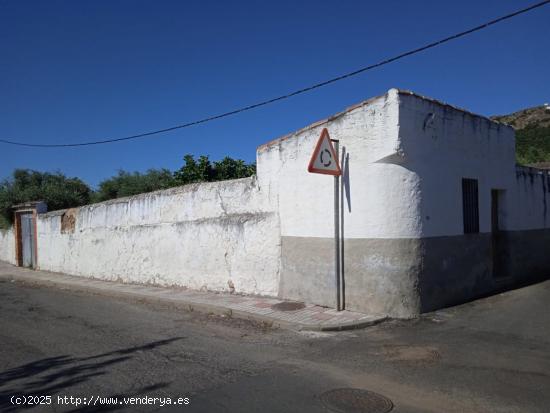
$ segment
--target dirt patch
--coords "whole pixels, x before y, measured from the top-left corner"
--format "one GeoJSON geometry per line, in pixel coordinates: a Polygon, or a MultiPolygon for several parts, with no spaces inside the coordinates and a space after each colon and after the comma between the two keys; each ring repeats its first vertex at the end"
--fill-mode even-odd
{"type": "Polygon", "coordinates": [[[69,209],[62,214],[61,219],[61,233],[74,233],[75,229],[76,221],[76,217],[77,209],[73,208],[74,209],[69,209]]]}

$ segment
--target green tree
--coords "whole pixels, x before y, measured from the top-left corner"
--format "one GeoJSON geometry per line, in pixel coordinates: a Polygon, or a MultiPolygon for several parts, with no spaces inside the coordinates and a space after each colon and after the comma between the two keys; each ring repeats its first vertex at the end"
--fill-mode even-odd
{"type": "Polygon", "coordinates": [[[214,162],[215,180],[221,180],[243,178],[248,177],[256,173],[256,167],[255,163],[250,164],[246,164],[243,160],[237,160],[226,156],[220,161],[214,162]]]}
{"type": "Polygon", "coordinates": [[[117,175],[102,181],[99,185],[98,191],[94,193],[93,200],[97,202],[128,196],[169,188],[179,184],[169,169],[150,169],[144,173],[135,172],[131,173],[120,170],[117,175]]]}
{"type": "Polygon", "coordinates": [[[84,205],[90,202],[91,190],[83,181],[78,178],[69,178],[59,172],[55,173],[41,172],[25,169],[16,169],[10,178],[6,179],[0,183],[0,226],[5,227],[11,225],[13,218],[12,206],[21,203],[41,200],[46,202],[50,210],[62,209],[84,205]]]}
{"type": "Polygon", "coordinates": [[[521,164],[527,164],[550,161],[550,127],[540,127],[535,124],[533,124],[516,131],[516,151],[517,161],[521,164]]]}
{"type": "Polygon", "coordinates": [[[125,197],[186,184],[201,182],[207,182],[248,177],[257,172],[255,163],[248,164],[243,160],[226,157],[219,161],[211,162],[208,156],[201,156],[196,160],[192,154],[184,155],[184,165],[178,170],[173,173],[167,169],[150,169],[144,173],[134,172],[118,171],[117,175],[102,181],[97,191],[93,192],[84,182],[77,178],[68,178],[60,173],[45,173],[29,170],[14,170],[12,178],[0,182],[0,226],[4,227],[10,225],[12,218],[11,205],[29,201],[43,200],[47,203],[50,210],[62,209],[79,206],[92,202],[99,202],[121,197],[125,197]]]}
{"type": "Polygon", "coordinates": [[[174,173],[174,177],[181,185],[186,184],[200,182],[206,182],[214,180],[215,174],[211,163],[208,156],[201,155],[197,162],[192,155],[188,154],[183,157],[185,163],[179,170],[174,173]]]}
{"type": "Polygon", "coordinates": [[[208,156],[200,156],[198,160],[194,159],[193,155],[188,154],[184,156],[185,165],[173,174],[175,178],[180,184],[186,184],[198,182],[207,182],[248,177],[256,173],[256,164],[247,164],[243,160],[226,157],[219,161],[211,163],[208,156]]]}

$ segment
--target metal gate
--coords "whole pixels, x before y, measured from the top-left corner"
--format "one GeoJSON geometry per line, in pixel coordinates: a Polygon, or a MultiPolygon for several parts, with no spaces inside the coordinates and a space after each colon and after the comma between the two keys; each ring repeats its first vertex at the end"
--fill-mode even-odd
{"type": "Polygon", "coordinates": [[[35,268],[36,262],[35,234],[35,229],[33,217],[33,213],[25,213],[20,215],[21,229],[22,262],[23,267],[28,267],[35,268]]]}

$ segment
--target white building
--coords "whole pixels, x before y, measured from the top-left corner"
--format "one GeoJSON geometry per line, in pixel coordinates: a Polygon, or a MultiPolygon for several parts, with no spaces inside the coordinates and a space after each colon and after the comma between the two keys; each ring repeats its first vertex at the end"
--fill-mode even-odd
{"type": "MultiPolygon", "coordinates": [[[[329,118],[257,148],[257,178],[192,185],[87,206],[80,208],[37,215],[37,268],[77,275],[130,282],[183,285],[192,288],[276,296],[335,307],[333,178],[307,173],[308,162],[322,129],[327,127],[332,139],[338,139],[343,162],[342,195],[343,272],[346,309],[405,318],[546,277],[550,266],[545,247],[550,238],[547,205],[550,182],[547,172],[515,165],[514,131],[510,127],[414,93],[391,89],[385,95],[370,99],[329,118]]],[[[0,234],[0,259],[18,262],[14,232],[0,234]]]]}

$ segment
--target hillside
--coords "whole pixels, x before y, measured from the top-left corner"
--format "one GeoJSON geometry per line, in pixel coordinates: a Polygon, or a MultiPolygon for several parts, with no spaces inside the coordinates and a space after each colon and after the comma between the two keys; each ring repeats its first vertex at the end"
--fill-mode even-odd
{"type": "Polygon", "coordinates": [[[516,129],[516,154],[517,162],[521,164],[546,168],[550,167],[550,106],[544,105],[525,109],[508,115],[494,116],[491,119],[508,124],[516,129]]]}
{"type": "Polygon", "coordinates": [[[550,127],[550,105],[543,105],[535,107],[521,110],[508,115],[495,116],[491,117],[494,120],[508,124],[518,130],[523,129],[530,125],[535,125],[538,127],[550,127]]]}

